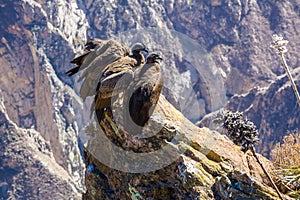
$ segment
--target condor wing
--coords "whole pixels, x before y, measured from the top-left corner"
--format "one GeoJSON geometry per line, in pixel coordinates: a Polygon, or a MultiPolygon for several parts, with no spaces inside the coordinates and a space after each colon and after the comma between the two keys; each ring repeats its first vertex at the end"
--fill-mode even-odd
{"type": "MultiPolygon", "coordinates": [[[[96,88],[99,80],[105,67],[110,64],[119,59],[128,55],[129,55],[130,51],[128,47],[120,43],[115,40],[102,40],[98,39],[93,41],[89,41],[86,46],[86,51],[83,55],[76,58],[72,61],[79,66],[78,71],[84,70],[83,74],[80,77],[78,81],[83,81],[82,85],[80,89],[80,95],[84,101],[88,96],[92,96],[96,94],[96,88]]],[[[76,72],[77,69],[70,73],[76,72]]]]}

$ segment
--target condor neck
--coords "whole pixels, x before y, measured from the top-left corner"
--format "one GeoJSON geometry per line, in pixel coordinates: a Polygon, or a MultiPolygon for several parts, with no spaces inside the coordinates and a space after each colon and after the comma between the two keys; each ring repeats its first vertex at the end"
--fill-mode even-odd
{"type": "Polygon", "coordinates": [[[142,55],[137,51],[133,51],[131,56],[129,56],[137,60],[138,64],[142,64],[141,63],[143,59],[142,55]]]}

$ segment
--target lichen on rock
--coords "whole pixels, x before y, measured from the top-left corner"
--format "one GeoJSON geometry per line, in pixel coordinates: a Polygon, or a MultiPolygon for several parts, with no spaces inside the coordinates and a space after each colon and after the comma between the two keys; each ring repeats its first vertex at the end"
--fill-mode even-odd
{"type": "MultiPolygon", "coordinates": [[[[252,154],[243,152],[238,148],[225,136],[205,128],[198,128],[186,119],[161,95],[158,104],[154,111],[154,115],[159,115],[155,119],[151,118],[149,123],[163,123],[159,119],[168,119],[168,121],[164,121],[162,128],[152,138],[156,138],[153,145],[147,146],[151,141],[144,141],[131,135],[123,130],[121,125],[116,124],[109,109],[105,111],[105,118],[99,122],[102,130],[96,129],[85,150],[86,166],[94,166],[86,174],[86,181],[87,191],[84,195],[84,199],[130,199],[134,193],[140,199],[209,199],[277,199],[277,195],[265,179],[265,176],[252,154]],[[136,154],[136,160],[148,153],[156,156],[153,161],[163,162],[167,160],[169,163],[159,168],[154,164],[150,166],[140,162],[136,162],[137,168],[131,167],[128,157],[119,157],[113,146],[118,146],[129,155],[133,150],[136,154]],[[154,154],[160,149],[164,148],[167,144],[173,149],[172,156],[169,154],[154,154]],[[108,137],[109,146],[103,146],[103,137],[108,137]],[[103,163],[103,156],[108,157],[109,163],[103,163]],[[115,163],[119,163],[117,168],[115,168],[115,163]],[[155,144],[161,144],[156,147],[155,144]]],[[[260,158],[268,169],[274,168],[272,164],[266,159],[260,156],[260,158]]]]}

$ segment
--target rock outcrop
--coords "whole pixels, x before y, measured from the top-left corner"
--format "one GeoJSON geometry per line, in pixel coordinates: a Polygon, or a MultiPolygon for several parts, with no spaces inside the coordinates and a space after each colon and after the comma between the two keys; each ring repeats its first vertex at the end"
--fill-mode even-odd
{"type": "MultiPolygon", "coordinates": [[[[87,129],[87,133],[91,136],[85,152],[87,169],[86,174],[86,181],[87,191],[82,199],[279,199],[271,187],[265,175],[251,153],[244,153],[225,136],[205,128],[200,129],[189,121],[162,96],[161,96],[150,122],[143,130],[143,134],[151,134],[151,137],[135,136],[122,130],[122,125],[112,118],[112,113],[107,110],[104,118],[99,123],[104,133],[97,127],[87,129]],[[153,132],[154,127],[160,127],[153,132]]],[[[259,155],[261,161],[270,172],[273,168],[271,162],[259,155]]]]}

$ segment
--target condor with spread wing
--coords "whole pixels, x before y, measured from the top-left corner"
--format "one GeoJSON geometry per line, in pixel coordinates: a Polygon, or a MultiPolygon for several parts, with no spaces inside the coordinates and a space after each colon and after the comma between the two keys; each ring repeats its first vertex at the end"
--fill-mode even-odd
{"type": "Polygon", "coordinates": [[[108,80],[109,80],[108,76],[110,76],[116,72],[108,70],[108,68],[114,68],[112,66],[114,62],[117,62],[120,67],[120,71],[122,71],[122,65],[127,66],[128,62],[132,66],[137,66],[143,62],[144,58],[140,52],[143,51],[147,51],[146,47],[142,44],[138,43],[133,46],[131,50],[132,54],[131,55],[128,47],[114,40],[90,39],[85,46],[85,50],[84,54],[77,57],[70,62],[79,65],[65,73],[70,76],[82,70],[84,70],[78,81],[84,80],[80,89],[80,95],[84,101],[88,96],[94,96],[97,92],[97,85],[100,89],[102,84],[103,79],[103,75],[108,80]],[[132,61],[135,64],[131,64],[132,61]]]}
{"type": "Polygon", "coordinates": [[[125,92],[124,97],[124,126],[127,131],[131,132],[135,132],[137,130],[127,130],[137,126],[143,127],[149,119],[152,114],[155,107],[158,101],[163,85],[163,77],[162,75],[159,61],[163,59],[156,53],[152,53],[148,55],[148,56],[145,64],[141,67],[134,71],[133,81],[129,84],[128,88],[125,92]]]}

